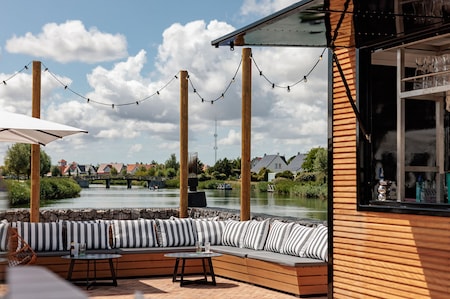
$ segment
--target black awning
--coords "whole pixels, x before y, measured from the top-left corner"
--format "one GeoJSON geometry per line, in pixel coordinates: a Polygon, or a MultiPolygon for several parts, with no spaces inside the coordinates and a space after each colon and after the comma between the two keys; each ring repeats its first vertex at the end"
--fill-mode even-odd
{"type": "Polygon", "coordinates": [[[326,34],[327,33],[324,8],[324,0],[303,0],[238,30],[212,41],[212,45],[217,47],[222,46],[275,46],[298,47],[327,47],[328,45],[326,34]]]}
{"type": "Polygon", "coordinates": [[[406,0],[396,0],[392,1],[378,0],[303,0],[211,42],[213,46],[273,46],[296,47],[381,47],[398,45],[410,40],[423,38],[441,32],[450,30],[450,1],[446,0],[442,1],[442,5],[435,5],[440,1],[406,0]],[[342,21],[347,18],[352,18],[352,26],[340,26],[342,21]]]}

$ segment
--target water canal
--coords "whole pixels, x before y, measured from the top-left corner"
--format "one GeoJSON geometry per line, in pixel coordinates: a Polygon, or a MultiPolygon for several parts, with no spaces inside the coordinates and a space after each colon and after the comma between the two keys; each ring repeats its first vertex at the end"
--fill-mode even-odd
{"type": "MultiPolygon", "coordinates": [[[[117,208],[170,208],[179,207],[179,189],[161,189],[157,191],[133,186],[133,189],[127,189],[126,186],[112,186],[108,189],[101,185],[91,185],[90,188],[82,189],[80,197],[40,203],[43,208],[94,208],[98,209],[117,208]]],[[[251,213],[263,213],[271,215],[296,217],[303,219],[309,219],[326,220],[327,210],[327,204],[325,200],[292,198],[271,193],[252,192],[251,197],[251,213]]],[[[206,190],[207,206],[211,208],[241,209],[239,199],[240,195],[239,190],[206,190]]]]}

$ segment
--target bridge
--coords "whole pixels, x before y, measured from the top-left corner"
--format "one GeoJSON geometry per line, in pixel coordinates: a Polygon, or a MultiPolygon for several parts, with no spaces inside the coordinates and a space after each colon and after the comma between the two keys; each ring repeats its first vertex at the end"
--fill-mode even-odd
{"type": "Polygon", "coordinates": [[[74,178],[82,188],[88,188],[90,183],[94,181],[100,181],[104,180],[107,189],[109,189],[112,181],[122,181],[127,180],[127,189],[132,189],[132,181],[147,181],[147,188],[157,189],[165,187],[165,178],[161,177],[153,177],[147,176],[149,177],[137,176],[110,176],[99,175],[95,176],[91,176],[81,177],[74,178]]]}

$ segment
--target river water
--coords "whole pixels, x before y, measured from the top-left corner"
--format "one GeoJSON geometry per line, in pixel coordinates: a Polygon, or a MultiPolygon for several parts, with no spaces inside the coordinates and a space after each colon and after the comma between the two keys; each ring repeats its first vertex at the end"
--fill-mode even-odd
{"type": "MultiPolygon", "coordinates": [[[[98,209],[117,208],[175,208],[179,207],[179,189],[161,189],[156,191],[145,188],[133,186],[132,189],[127,189],[126,186],[112,186],[107,190],[104,185],[92,185],[88,188],[82,189],[80,197],[46,202],[41,202],[41,207],[46,208],[94,208],[98,209]]],[[[252,213],[263,213],[278,216],[288,216],[303,219],[307,219],[326,220],[327,214],[327,205],[326,200],[314,199],[307,199],[291,198],[270,193],[252,192],[250,205],[252,213]]],[[[205,190],[208,208],[215,208],[240,209],[240,190],[205,190]]]]}

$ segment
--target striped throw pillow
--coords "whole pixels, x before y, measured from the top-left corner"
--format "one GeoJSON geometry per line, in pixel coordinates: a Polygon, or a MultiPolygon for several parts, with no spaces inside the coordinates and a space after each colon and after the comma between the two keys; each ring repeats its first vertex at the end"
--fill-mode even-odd
{"type": "Polygon", "coordinates": [[[60,222],[36,223],[24,222],[18,221],[16,222],[18,233],[30,246],[33,250],[38,251],[54,251],[63,250],[62,223],[60,222]]]}
{"type": "Polygon", "coordinates": [[[108,222],[95,222],[73,221],[66,221],[67,231],[67,250],[71,250],[70,249],[71,242],[78,243],[86,243],[86,249],[111,249],[109,242],[109,227],[110,227],[108,222]]]}
{"type": "Polygon", "coordinates": [[[278,220],[274,220],[271,225],[269,231],[264,249],[264,250],[269,251],[280,253],[283,249],[284,243],[285,243],[294,224],[293,222],[289,223],[285,223],[278,220]]]}
{"type": "Polygon", "coordinates": [[[226,223],[224,231],[222,237],[222,245],[232,246],[237,247],[244,247],[244,239],[247,228],[250,222],[251,221],[244,221],[228,220],[226,223]]]}
{"type": "Polygon", "coordinates": [[[313,227],[308,227],[298,224],[294,224],[288,237],[283,247],[282,253],[301,257],[305,257],[305,245],[307,242],[309,237],[313,231],[313,227]]]}
{"type": "Polygon", "coordinates": [[[194,221],[197,234],[197,240],[201,242],[201,244],[205,244],[205,242],[210,242],[211,245],[221,245],[222,241],[222,235],[227,221],[220,221],[199,219],[195,219],[194,221]]]}
{"type": "Polygon", "coordinates": [[[154,220],[146,219],[141,219],[137,220],[112,220],[113,227],[114,243],[116,248],[128,248],[151,247],[156,247],[157,245],[156,236],[154,228],[155,222],[154,220]]]}
{"type": "Polygon", "coordinates": [[[7,245],[8,247],[8,230],[10,226],[7,220],[2,220],[0,223],[0,251],[6,251],[8,250],[7,245]]]}
{"type": "Polygon", "coordinates": [[[269,231],[270,223],[269,219],[261,221],[253,220],[249,223],[244,239],[244,247],[256,250],[260,250],[264,248],[267,236],[269,231]]]}
{"type": "Polygon", "coordinates": [[[159,246],[163,247],[184,246],[193,246],[196,240],[193,232],[192,219],[190,218],[177,218],[173,219],[157,219],[156,221],[157,235],[159,246]]]}
{"type": "Polygon", "coordinates": [[[305,252],[305,256],[311,258],[321,259],[324,261],[328,261],[328,228],[323,225],[318,225],[313,231],[310,237],[306,246],[305,252]]]}

